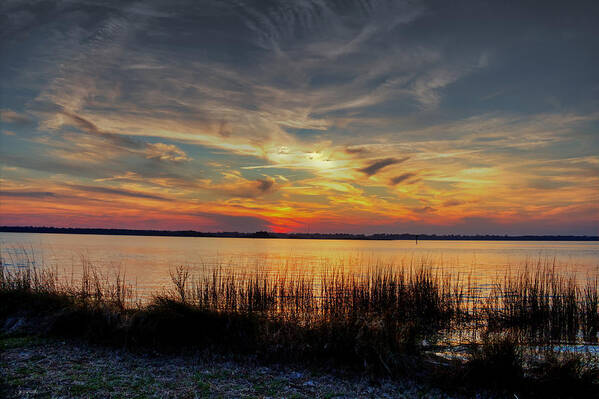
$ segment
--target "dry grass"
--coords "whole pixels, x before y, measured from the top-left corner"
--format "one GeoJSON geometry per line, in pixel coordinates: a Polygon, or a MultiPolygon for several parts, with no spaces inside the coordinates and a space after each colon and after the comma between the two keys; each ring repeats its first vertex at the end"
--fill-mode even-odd
{"type": "MultiPolygon", "coordinates": [[[[177,267],[171,271],[172,287],[143,305],[136,301],[133,288],[126,284],[124,273],[104,274],[83,259],[81,278],[61,279],[56,271],[28,265],[17,268],[0,267],[0,323],[25,313],[41,332],[50,335],[82,337],[94,342],[132,348],[153,348],[162,350],[211,349],[218,351],[259,354],[262,358],[278,361],[307,361],[320,365],[333,364],[385,375],[419,373],[426,361],[425,345],[474,326],[471,338],[476,338],[466,366],[455,368],[454,373],[467,383],[477,381],[496,388],[510,384],[517,390],[531,382],[525,371],[522,349],[528,346],[570,342],[596,342],[599,316],[597,280],[590,281],[582,288],[574,279],[560,276],[554,268],[540,268],[532,272],[524,271],[514,276],[507,275],[488,295],[473,303],[471,286],[436,273],[425,265],[408,269],[374,268],[359,275],[332,268],[317,281],[311,277],[266,274],[260,271],[241,275],[220,267],[200,275],[193,275],[187,268],[177,267]],[[480,372],[492,378],[487,381],[480,376],[480,372]]],[[[552,371],[583,383],[583,389],[595,389],[596,368],[581,372],[579,363],[554,361],[548,356],[545,365],[536,369],[535,382],[552,371]]]]}
{"type": "Polygon", "coordinates": [[[579,286],[574,278],[560,275],[554,266],[546,264],[528,265],[515,275],[508,274],[485,296],[474,299],[472,287],[447,275],[436,274],[428,264],[400,269],[377,267],[360,274],[351,273],[332,267],[325,271],[316,282],[312,276],[276,275],[257,270],[251,273],[238,274],[231,270],[218,267],[206,273],[193,275],[188,268],[180,266],[170,271],[172,287],[154,296],[150,303],[142,306],[132,286],[127,284],[124,272],[103,273],[84,258],[81,259],[81,277],[61,277],[56,269],[37,267],[24,249],[18,263],[22,267],[7,267],[0,263],[0,291],[4,294],[54,297],[79,306],[108,309],[123,313],[132,309],[152,308],[165,303],[179,303],[199,311],[233,315],[243,315],[308,327],[326,324],[353,326],[360,323],[377,324],[396,331],[412,330],[415,339],[433,340],[442,334],[450,335],[456,331],[470,331],[470,338],[482,336],[486,332],[510,332],[525,336],[528,344],[597,342],[599,327],[599,286],[597,280],[588,280],[585,286],[579,286]]]}
{"type": "Polygon", "coordinates": [[[567,342],[571,343],[581,341],[591,343],[597,343],[597,331],[599,326],[598,287],[597,280],[589,280],[583,288],[577,284],[573,276],[566,277],[559,274],[554,266],[538,265],[532,272],[529,267],[515,276],[507,275],[502,282],[496,284],[482,309],[487,328],[492,331],[503,330],[516,331],[527,336],[529,342],[538,344],[567,342]]]}

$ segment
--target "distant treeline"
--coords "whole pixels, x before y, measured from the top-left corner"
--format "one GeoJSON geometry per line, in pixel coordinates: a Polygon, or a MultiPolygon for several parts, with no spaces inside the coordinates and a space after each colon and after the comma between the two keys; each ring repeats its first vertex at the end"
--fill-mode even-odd
{"type": "Polygon", "coordinates": [[[72,228],[50,227],[20,226],[0,226],[0,232],[27,233],[81,234],[110,235],[155,236],[196,237],[260,238],[310,239],[333,239],[356,240],[473,240],[496,241],[516,240],[521,241],[599,241],[599,236],[542,235],[525,235],[519,236],[497,235],[463,235],[455,234],[447,235],[425,234],[411,234],[407,233],[397,234],[382,233],[369,235],[361,234],[337,233],[277,233],[265,231],[260,231],[252,233],[234,232],[202,232],[190,230],[180,231],[158,230],[112,229],[102,228],[72,228]]]}

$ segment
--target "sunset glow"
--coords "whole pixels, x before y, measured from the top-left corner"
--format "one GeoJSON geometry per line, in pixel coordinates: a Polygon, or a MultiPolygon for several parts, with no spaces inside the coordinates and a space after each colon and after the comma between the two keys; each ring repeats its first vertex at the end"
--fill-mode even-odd
{"type": "Polygon", "coordinates": [[[599,63],[597,18],[581,6],[564,11],[548,5],[483,5],[473,1],[439,8],[428,2],[300,2],[190,2],[185,9],[169,2],[59,3],[3,2],[0,118],[0,225],[164,229],[213,231],[340,232],[365,233],[599,234],[599,63]]]}

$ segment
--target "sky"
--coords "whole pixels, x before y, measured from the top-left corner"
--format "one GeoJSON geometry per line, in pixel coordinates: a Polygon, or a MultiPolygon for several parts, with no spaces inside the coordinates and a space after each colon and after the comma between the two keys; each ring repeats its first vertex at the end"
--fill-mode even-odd
{"type": "Polygon", "coordinates": [[[599,234],[599,3],[591,1],[388,1],[384,0],[202,1],[20,1],[4,0],[0,5],[0,225],[18,225],[219,231],[480,234],[599,234]]]}

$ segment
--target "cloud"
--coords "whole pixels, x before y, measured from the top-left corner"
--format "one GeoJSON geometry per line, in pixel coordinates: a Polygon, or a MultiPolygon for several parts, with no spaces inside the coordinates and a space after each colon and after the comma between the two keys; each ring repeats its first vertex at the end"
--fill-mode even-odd
{"type": "Polygon", "coordinates": [[[118,146],[121,146],[127,148],[139,148],[144,145],[140,142],[126,136],[105,131],[101,129],[94,123],[90,120],[80,115],[62,109],[59,113],[67,117],[67,120],[62,122],[64,124],[69,124],[77,127],[86,132],[97,135],[118,146]]]}
{"type": "Polygon", "coordinates": [[[163,161],[182,162],[191,160],[184,151],[176,146],[171,144],[159,143],[148,143],[146,150],[146,158],[151,159],[157,159],[163,161]]]}
{"type": "Polygon", "coordinates": [[[223,183],[211,183],[203,186],[204,188],[233,197],[244,198],[257,198],[273,192],[276,190],[276,182],[274,178],[270,177],[254,180],[249,180],[239,177],[230,177],[232,181],[223,183]]]}
{"type": "Polygon", "coordinates": [[[573,185],[573,182],[569,181],[552,179],[548,178],[535,178],[531,179],[527,182],[528,187],[539,190],[557,190],[565,188],[573,185]]]}
{"type": "Polygon", "coordinates": [[[105,194],[137,198],[149,199],[163,201],[168,201],[168,199],[162,196],[146,193],[117,188],[98,186],[81,185],[73,184],[68,184],[67,187],[84,192],[105,194]]]}
{"type": "Polygon", "coordinates": [[[344,149],[344,151],[348,154],[364,154],[369,152],[369,150],[367,148],[358,146],[349,146],[344,149]]]}
{"type": "Polygon", "coordinates": [[[128,171],[127,172],[109,177],[93,179],[97,182],[110,181],[115,181],[119,180],[130,181],[134,181],[142,180],[142,177],[138,174],[134,172],[128,171]]]}
{"type": "Polygon", "coordinates": [[[244,18],[244,23],[254,34],[253,42],[264,48],[282,50],[289,44],[299,39],[308,41],[312,38],[326,36],[335,46],[316,46],[317,50],[332,58],[353,53],[378,34],[391,30],[399,25],[411,22],[422,14],[423,8],[410,2],[387,0],[380,1],[366,0],[351,0],[340,3],[330,1],[298,0],[271,4],[257,2],[253,4],[245,4],[245,8],[241,11],[244,18]]]}
{"type": "MultiPolygon", "coordinates": [[[[3,164],[36,171],[44,173],[53,173],[68,176],[86,177],[95,178],[102,177],[106,172],[106,170],[99,169],[95,164],[83,164],[42,154],[38,154],[34,158],[28,154],[14,154],[3,152],[0,155],[3,164]]],[[[106,169],[111,169],[117,165],[111,165],[106,169]]]]}
{"type": "Polygon", "coordinates": [[[30,116],[23,113],[19,113],[9,109],[2,109],[0,112],[0,121],[13,124],[22,125],[26,125],[32,123],[33,121],[30,116]]]}
{"type": "Polygon", "coordinates": [[[392,185],[396,185],[407,180],[411,179],[411,178],[416,176],[416,174],[411,172],[408,172],[391,178],[390,182],[392,185]]]}
{"type": "Polygon", "coordinates": [[[441,100],[441,95],[440,90],[453,83],[461,77],[469,72],[469,68],[461,68],[454,67],[454,69],[434,69],[424,74],[413,82],[410,90],[422,107],[430,108],[438,106],[441,100]]]}
{"type": "Polygon", "coordinates": [[[36,191],[22,191],[12,190],[8,191],[2,190],[0,192],[0,196],[12,197],[33,198],[39,198],[54,197],[57,195],[52,192],[36,191]]]}
{"type": "MultiPolygon", "coordinates": [[[[230,15],[230,21],[235,27],[224,25],[222,29],[231,29],[242,38],[257,39],[268,48],[276,47],[278,52],[256,54],[245,40],[227,43],[229,34],[211,37],[204,52],[187,51],[184,62],[176,55],[182,38],[173,26],[181,15],[159,2],[148,4],[140,15],[132,6],[113,4],[102,14],[94,15],[98,20],[93,29],[68,31],[68,38],[50,42],[57,48],[55,62],[63,66],[50,84],[44,87],[36,100],[57,104],[62,109],[56,113],[71,117],[70,123],[95,134],[144,135],[191,142],[255,156],[269,156],[268,145],[294,142],[287,128],[325,130],[331,126],[330,115],[316,116],[326,110],[364,108],[393,97],[395,92],[405,96],[409,91],[403,84],[412,80],[412,70],[430,62],[433,51],[417,46],[412,54],[408,51],[388,51],[380,65],[378,59],[370,56],[370,46],[395,36],[393,30],[400,25],[411,23],[422,15],[422,7],[409,2],[385,1],[355,1],[341,6],[333,2],[301,1],[264,6],[260,4],[228,5],[203,4],[202,12],[230,15]],[[315,88],[308,82],[319,70],[345,77],[343,84],[315,88]],[[240,63],[216,61],[204,55],[231,54],[231,49],[242,58],[247,57],[255,67],[239,68],[240,63]],[[146,35],[145,26],[149,26],[170,46],[159,50],[147,42],[140,42],[146,35]],[[331,64],[330,57],[340,42],[347,44],[334,57],[357,53],[369,62],[353,60],[331,64]],[[298,54],[284,45],[289,40],[302,40],[314,45],[298,54]],[[135,24],[122,16],[136,13],[135,24]],[[330,40],[318,33],[324,31],[334,34],[330,40]],[[388,76],[391,71],[397,71],[398,76],[388,76]],[[237,19],[244,21],[246,32],[237,19]],[[350,104],[338,107],[351,98],[350,104]],[[165,58],[164,51],[174,56],[165,58]],[[171,18],[155,17],[168,14],[171,18]]],[[[58,127],[61,120],[47,112],[45,125],[58,127]]],[[[188,27],[196,37],[206,36],[201,25],[188,27]]],[[[196,9],[189,9],[185,16],[193,17],[196,9]]]]}
{"type": "Polygon", "coordinates": [[[451,199],[453,200],[450,200],[443,202],[443,206],[447,207],[451,207],[461,205],[465,203],[466,202],[455,199],[451,199]]]}
{"type": "Polygon", "coordinates": [[[398,158],[387,158],[374,161],[367,166],[362,168],[358,170],[368,176],[374,175],[384,168],[391,165],[400,163],[404,162],[409,158],[396,159],[398,158]]]}
{"type": "Polygon", "coordinates": [[[265,193],[271,191],[274,186],[275,182],[275,180],[269,177],[269,178],[262,179],[258,179],[257,181],[258,185],[257,187],[259,192],[265,193]]]}

